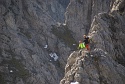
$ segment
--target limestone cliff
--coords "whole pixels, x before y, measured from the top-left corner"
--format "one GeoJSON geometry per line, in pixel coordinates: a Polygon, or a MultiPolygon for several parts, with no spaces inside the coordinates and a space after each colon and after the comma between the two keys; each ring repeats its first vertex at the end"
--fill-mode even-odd
{"type": "Polygon", "coordinates": [[[109,11],[111,7],[112,2],[113,4],[113,0],[71,0],[69,6],[68,4],[67,10],[65,14],[66,18],[65,22],[68,26],[70,30],[72,30],[74,34],[74,38],[77,40],[82,39],[81,37],[83,34],[87,34],[89,31],[92,21],[95,18],[93,17],[99,13],[105,12],[109,12],[109,11]]]}
{"type": "Polygon", "coordinates": [[[63,76],[64,71],[64,67],[66,63],[66,60],[70,52],[67,51],[71,50],[53,34],[51,29],[53,28],[52,25],[56,25],[58,21],[59,22],[64,22],[64,13],[68,4],[68,0],[62,0],[65,2],[63,2],[59,0],[0,0],[0,84],[59,84],[59,82],[63,76]],[[54,53],[56,53],[56,54],[60,59],[57,60],[59,61],[55,61],[49,56],[54,53]]]}
{"type": "Polygon", "coordinates": [[[60,84],[69,84],[72,82],[78,82],[81,84],[124,84],[125,74],[125,52],[124,54],[125,32],[124,30],[125,26],[125,15],[124,13],[125,9],[124,0],[115,0],[117,1],[111,0],[0,0],[0,84],[60,84]],[[91,52],[89,56],[86,51],[80,52],[75,49],[77,48],[78,40],[83,39],[82,36],[84,34],[89,34],[93,40],[91,44],[91,52]],[[75,52],[72,51],[76,50],[75,52]]]}
{"type": "Polygon", "coordinates": [[[86,50],[81,51],[83,52],[77,51],[73,52],[69,57],[65,68],[65,75],[63,79],[61,80],[60,84],[102,84],[125,84],[125,52],[125,30],[124,32],[125,26],[125,13],[124,15],[125,9],[125,1],[123,0],[116,0],[116,2],[114,2],[113,7],[110,12],[102,13],[97,14],[94,18],[91,25],[88,36],[89,35],[91,39],[92,37],[92,42],[90,43],[91,47],[91,50],[89,54],[86,50]]]}

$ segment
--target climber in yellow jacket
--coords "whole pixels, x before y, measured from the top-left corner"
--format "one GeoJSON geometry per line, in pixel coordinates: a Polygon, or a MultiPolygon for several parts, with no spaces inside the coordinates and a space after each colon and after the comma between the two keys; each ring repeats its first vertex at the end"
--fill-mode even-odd
{"type": "Polygon", "coordinates": [[[79,44],[78,49],[84,49],[85,48],[85,44],[81,41],[79,41],[79,44]]]}

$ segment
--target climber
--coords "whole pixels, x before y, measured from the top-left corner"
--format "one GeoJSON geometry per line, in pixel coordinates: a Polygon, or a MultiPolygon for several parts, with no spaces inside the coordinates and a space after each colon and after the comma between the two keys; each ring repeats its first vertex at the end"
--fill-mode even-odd
{"type": "Polygon", "coordinates": [[[78,49],[84,49],[85,47],[85,45],[80,39],[78,49]]]}
{"type": "Polygon", "coordinates": [[[83,35],[85,46],[88,51],[90,51],[89,45],[90,41],[89,37],[85,35],[83,35]]]}

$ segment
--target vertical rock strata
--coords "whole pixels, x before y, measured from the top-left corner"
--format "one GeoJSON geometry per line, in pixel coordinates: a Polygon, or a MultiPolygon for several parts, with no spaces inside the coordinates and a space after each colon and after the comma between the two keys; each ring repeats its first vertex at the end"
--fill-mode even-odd
{"type": "Polygon", "coordinates": [[[72,53],[71,54],[68,59],[67,62],[65,69],[65,74],[64,78],[60,81],[60,84],[69,84],[74,82],[74,84],[75,84],[76,81],[80,83],[78,84],[123,84],[125,83],[124,78],[125,80],[125,50],[124,46],[125,40],[125,30],[124,32],[125,26],[124,24],[125,20],[125,13],[124,15],[125,9],[125,1],[123,0],[116,0],[116,2],[114,2],[113,6],[110,12],[108,13],[100,13],[95,16],[93,20],[89,31],[89,35],[92,39],[93,41],[90,43],[91,47],[91,52],[89,53],[86,52],[86,50],[81,51],[83,52],[76,51],[72,53]],[[122,12],[121,10],[122,8],[122,12]]]}

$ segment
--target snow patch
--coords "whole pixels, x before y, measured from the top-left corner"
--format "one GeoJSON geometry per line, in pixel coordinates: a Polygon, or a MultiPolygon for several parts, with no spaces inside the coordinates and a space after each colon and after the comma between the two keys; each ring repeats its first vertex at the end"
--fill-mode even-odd
{"type": "Polygon", "coordinates": [[[10,70],[11,74],[13,71],[14,70],[10,70]]]}
{"type": "Polygon", "coordinates": [[[45,45],[44,48],[47,48],[48,46],[49,45],[45,45]]]}
{"type": "Polygon", "coordinates": [[[53,61],[56,61],[58,60],[58,57],[56,53],[51,53],[49,54],[50,56],[51,57],[55,60],[53,61]]]}
{"type": "Polygon", "coordinates": [[[69,84],[79,84],[79,82],[72,82],[69,84]]]}

